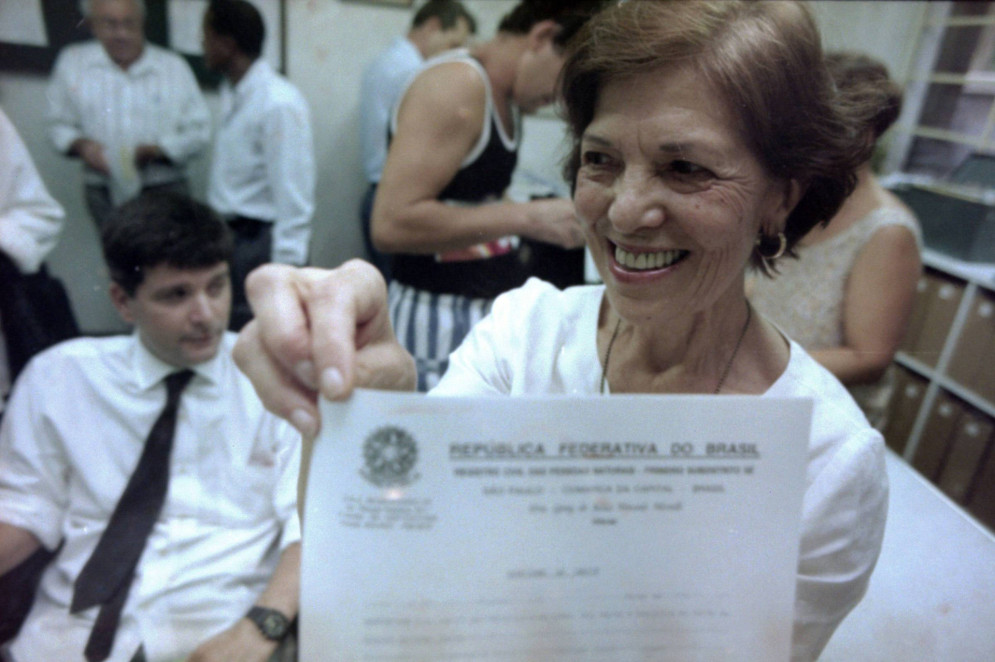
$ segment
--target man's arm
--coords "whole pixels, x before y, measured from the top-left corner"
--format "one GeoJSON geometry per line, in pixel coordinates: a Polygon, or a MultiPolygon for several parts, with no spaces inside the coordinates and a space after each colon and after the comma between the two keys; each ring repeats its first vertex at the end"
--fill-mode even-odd
{"type": "Polygon", "coordinates": [[[300,266],[306,264],[311,233],[311,222],[314,210],[315,168],[313,139],[309,111],[304,99],[298,95],[296,100],[281,103],[271,111],[266,119],[265,146],[268,178],[274,197],[276,212],[273,229],[271,261],[300,266]]]}
{"type": "MultiPolygon", "coordinates": [[[[267,639],[253,622],[243,616],[228,629],[205,642],[188,658],[188,662],[229,662],[233,660],[249,662],[268,660],[279,643],[267,639]]],[[[297,615],[299,605],[300,583],[300,542],[288,546],[283,552],[269,584],[254,604],[258,606],[276,610],[291,620],[297,615]]]]}
{"type": "Polygon", "coordinates": [[[11,569],[15,567],[25,560],[41,546],[40,541],[30,532],[20,527],[0,521],[0,575],[6,574],[11,569]]]}
{"type": "Polygon", "coordinates": [[[0,109],[0,250],[11,258],[22,273],[32,273],[38,270],[42,262],[55,245],[62,229],[64,214],[62,207],[53,199],[46,189],[22,140],[5,114],[0,109]]]}
{"type": "Polygon", "coordinates": [[[155,145],[140,145],[136,147],[136,163],[143,165],[142,161],[166,160],[176,164],[182,164],[201,153],[210,141],[210,113],[193,73],[185,61],[177,56],[168,69],[170,95],[175,95],[177,110],[175,125],[164,126],[155,145]]]}
{"type": "Polygon", "coordinates": [[[71,156],[77,156],[86,160],[87,156],[94,154],[95,148],[90,143],[99,147],[99,143],[87,137],[83,132],[81,112],[73,91],[79,81],[74,80],[80,75],[74,66],[75,62],[82,54],[71,46],[63,50],[59,55],[54,66],[52,76],[46,90],[47,108],[46,117],[49,137],[54,147],[59,153],[71,156]]]}
{"type": "Polygon", "coordinates": [[[53,145],[58,152],[65,155],[79,158],[90,168],[109,175],[110,169],[102,143],[89,137],[84,134],[81,112],[74,89],[83,82],[77,79],[82,75],[76,66],[83,53],[71,46],[61,52],[54,66],[52,76],[46,91],[47,105],[47,120],[49,137],[53,145]]]}
{"type": "Polygon", "coordinates": [[[580,227],[574,215],[572,203],[563,199],[521,203],[505,202],[476,206],[455,206],[438,200],[439,195],[454,177],[480,137],[486,113],[486,90],[484,82],[475,70],[461,63],[450,63],[434,67],[420,74],[405,94],[399,110],[397,127],[378,188],[372,216],[372,236],[377,249],[387,253],[427,254],[457,250],[510,235],[519,235],[567,247],[576,247],[582,244],[580,227]]]}
{"type": "Polygon", "coordinates": [[[69,469],[59,448],[58,433],[46,414],[47,400],[54,392],[51,386],[55,375],[65,376],[61,367],[46,359],[51,354],[43,353],[32,360],[20,375],[5,408],[3,424],[0,428],[0,575],[18,565],[42,546],[50,550],[57,549],[62,535],[61,525],[65,515],[69,469]]]}

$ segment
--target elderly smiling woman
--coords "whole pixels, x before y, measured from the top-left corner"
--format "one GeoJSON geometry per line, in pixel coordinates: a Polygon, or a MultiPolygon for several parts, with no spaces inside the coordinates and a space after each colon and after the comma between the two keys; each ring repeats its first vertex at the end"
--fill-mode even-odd
{"type": "MultiPolygon", "coordinates": [[[[803,5],[792,2],[657,2],[628,0],[596,16],[571,47],[563,75],[563,94],[575,145],[566,170],[573,183],[576,210],[604,284],[560,290],[535,280],[503,296],[451,358],[450,368],[433,393],[467,395],[490,394],[707,393],[814,398],[815,406],[807,469],[796,598],[793,660],[815,659],[838,624],[863,595],[882,541],[887,495],[882,442],[842,386],[797,345],[751,309],[744,294],[744,276],[750,265],[765,271],[817,223],[831,218],[851,189],[862,153],[852,124],[836,104],[813,21],[803,5]]],[[[266,403],[311,436],[317,427],[316,392],[343,399],[353,387],[412,388],[414,371],[410,357],[398,346],[388,321],[383,284],[370,266],[355,261],[333,271],[265,268],[250,281],[259,320],[244,332],[236,354],[266,403]]]]}

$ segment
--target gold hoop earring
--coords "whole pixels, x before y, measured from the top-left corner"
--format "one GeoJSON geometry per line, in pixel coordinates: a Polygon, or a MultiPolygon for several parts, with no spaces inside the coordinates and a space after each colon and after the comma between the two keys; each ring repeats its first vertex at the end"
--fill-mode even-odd
{"type": "Polygon", "coordinates": [[[764,243],[770,238],[761,232],[757,237],[756,242],[756,248],[757,252],[762,259],[766,261],[773,261],[782,257],[785,253],[787,249],[787,239],[784,232],[778,232],[777,239],[779,243],[776,252],[771,255],[765,255],[763,249],[764,243]]]}

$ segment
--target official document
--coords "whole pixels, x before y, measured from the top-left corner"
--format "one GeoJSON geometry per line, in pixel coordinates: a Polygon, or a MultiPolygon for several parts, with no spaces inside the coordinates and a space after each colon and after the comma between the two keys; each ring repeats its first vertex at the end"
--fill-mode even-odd
{"type": "Polygon", "coordinates": [[[643,396],[450,398],[358,390],[347,403],[322,403],[323,428],[311,462],[304,525],[300,643],[303,662],[351,661],[382,662],[431,661],[599,662],[717,660],[772,661],[789,659],[802,501],[812,401],[730,396],[643,396]]]}

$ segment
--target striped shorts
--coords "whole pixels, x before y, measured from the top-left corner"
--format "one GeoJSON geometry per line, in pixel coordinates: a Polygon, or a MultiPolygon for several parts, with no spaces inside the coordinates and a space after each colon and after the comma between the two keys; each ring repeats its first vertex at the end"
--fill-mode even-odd
{"type": "Polygon", "coordinates": [[[439,294],[417,289],[393,281],[389,284],[388,301],[390,316],[398,340],[415,358],[418,374],[418,390],[424,392],[434,387],[442,377],[448,365],[449,354],[458,347],[474,325],[488,314],[492,303],[492,299],[479,299],[447,294],[439,294]]]}

